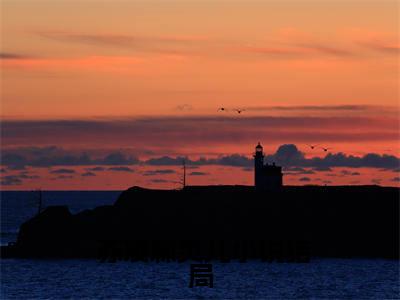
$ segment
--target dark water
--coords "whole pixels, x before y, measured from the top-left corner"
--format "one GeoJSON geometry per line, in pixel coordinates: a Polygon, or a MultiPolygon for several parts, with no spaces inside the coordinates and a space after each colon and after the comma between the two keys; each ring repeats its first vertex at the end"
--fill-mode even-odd
{"type": "MultiPolygon", "coordinates": [[[[399,266],[398,261],[358,259],[314,259],[308,264],[274,263],[263,263],[256,261],[244,263],[233,262],[225,264],[213,261],[215,282],[213,289],[203,287],[189,288],[189,270],[190,262],[180,263],[150,263],[134,262],[100,263],[94,260],[12,260],[1,260],[1,299],[90,298],[148,299],[153,298],[186,299],[200,299],[204,298],[225,299],[294,299],[314,298],[319,299],[399,299],[399,266]]],[[[35,195],[28,192],[1,192],[1,243],[15,240],[17,231],[20,224],[34,215],[37,210],[35,195]]],[[[121,192],[44,192],[44,205],[68,205],[73,213],[100,205],[112,204],[121,192]]]]}

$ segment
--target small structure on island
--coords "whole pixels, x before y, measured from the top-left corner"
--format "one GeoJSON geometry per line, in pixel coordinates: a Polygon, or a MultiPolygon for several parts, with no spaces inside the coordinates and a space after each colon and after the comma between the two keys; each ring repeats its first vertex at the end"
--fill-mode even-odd
{"type": "Polygon", "coordinates": [[[283,184],[283,180],[282,167],[274,165],[276,163],[268,164],[264,164],[264,157],[263,148],[259,142],[255,149],[254,162],[255,186],[256,190],[277,190],[281,188],[283,184]]]}

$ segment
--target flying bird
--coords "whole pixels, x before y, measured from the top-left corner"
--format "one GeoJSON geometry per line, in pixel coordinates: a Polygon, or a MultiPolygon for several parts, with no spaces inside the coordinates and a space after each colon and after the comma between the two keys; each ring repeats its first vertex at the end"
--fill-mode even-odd
{"type": "Polygon", "coordinates": [[[307,144],[311,149],[316,149],[314,148],[318,146],[318,144],[314,145],[307,144]]]}
{"type": "Polygon", "coordinates": [[[333,148],[327,148],[321,147],[321,149],[322,149],[326,152],[331,149],[333,148]]]}
{"type": "Polygon", "coordinates": [[[239,114],[240,114],[244,111],[246,110],[244,109],[235,109],[235,111],[239,114]]]}
{"type": "Polygon", "coordinates": [[[223,107],[220,107],[220,109],[219,107],[217,111],[227,111],[227,109],[223,107]]]}

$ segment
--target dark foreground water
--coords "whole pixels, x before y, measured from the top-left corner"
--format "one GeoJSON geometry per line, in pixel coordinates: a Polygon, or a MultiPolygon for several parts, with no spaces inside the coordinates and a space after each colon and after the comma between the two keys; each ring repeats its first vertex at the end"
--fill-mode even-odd
{"type": "Polygon", "coordinates": [[[292,298],[391,299],[399,297],[398,266],[396,262],[380,260],[344,260],[324,259],[305,264],[273,263],[249,262],[245,263],[213,263],[214,273],[214,288],[202,287],[189,288],[189,263],[142,263],[134,262],[100,263],[93,260],[3,260],[2,265],[2,279],[1,298],[126,298],[147,299],[151,298],[190,299],[214,298],[255,299],[275,298],[284,299],[292,298]]]}
{"type": "MultiPolygon", "coordinates": [[[[303,298],[332,299],[399,299],[399,266],[398,261],[358,259],[313,259],[309,264],[275,263],[262,263],[257,261],[224,263],[213,262],[214,274],[214,288],[201,287],[189,288],[189,272],[190,262],[182,263],[154,263],[134,262],[100,263],[94,260],[45,260],[12,259],[1,261],[1,299],[90,298],[148,299],[152,298],[189,299],[213,298],[218,299],[264,299],[268,298],[283,299],[303,298]]],[[[15,240],[20,224],[34,215],[37,210],[35,194],[27,192],[1,192],[1,240],[2,244],[15,240]]],[[[101,205],[112,204],[121,192],[44,192],[44,205],[68,205],[73,213],[101,205]]]]}

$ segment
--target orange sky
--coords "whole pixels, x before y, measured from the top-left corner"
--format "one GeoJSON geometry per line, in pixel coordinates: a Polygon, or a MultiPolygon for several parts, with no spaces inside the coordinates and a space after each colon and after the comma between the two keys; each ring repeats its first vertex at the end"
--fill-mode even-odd
{"type": "MultiPolygon", "coordinates": [[[[398,156],[399,144],[399,1],[393,1],[156,1],[65,1],[37,1],[7,0],[1,2],[1,114],[4,124],[2,132],[2,149],[56,146],[70,151],[121,150],[142,157],[169,155],[207,156],[237,153],[248,156],[259,139],[269,146],[265,150],[273,154],[279,145],[293,143],[308,156],[322,156],[327,153],[309,151],[307,143],[319,143],[332,147],[332,151],[355,155],[374,153],[398,156]],[[216,113],[220,105],[232,110],[226,114],[216,113]],[[234,112],[235,107],[246,109],[241,116],[234,112]],[[209,118],[229,118],[226,122],[209,118]],[[131,127],[124,125],[127,120],[133,121],[131,127]]],[[[71,183],[59,180],[55,187],[70,188],[71,183]]],[[[37,184],[49,185],[50,181],[42,176],[37,184]]],[[[86,184],[76,179],[74,187],[84,188],[86,184]]],[[[218,181],[224,181],[224,176],[213,172],[218,181]]],[[[92,178],[100,186],[104,184],[100,179],[92,178]]]]}

